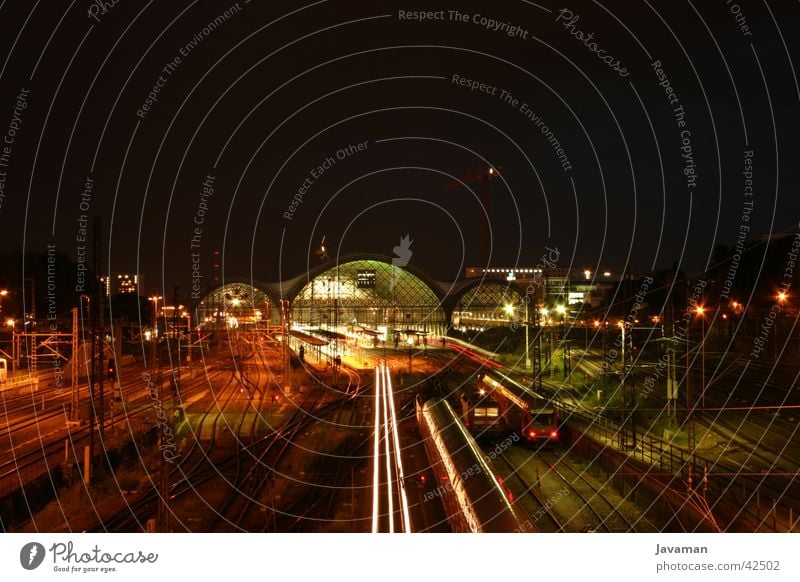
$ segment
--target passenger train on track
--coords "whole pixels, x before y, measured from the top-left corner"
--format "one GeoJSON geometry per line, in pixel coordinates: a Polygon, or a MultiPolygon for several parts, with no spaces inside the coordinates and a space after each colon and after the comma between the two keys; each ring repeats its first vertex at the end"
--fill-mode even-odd
{"type": "Polygon", "coordinates": [[[474,435],[483,435],[498,432],[513,432],[519,435],[524,441],[540,446],[555,442],[559,436],[557,412],[550,401],[507,375],[495,371],[484,374],[478,381],[476,392],[462,395],[462,416],[464,423],[474,435]]]}
{"type": "Polygon", "coordinates": [[[417,421],[425,443],[426,451],[436,477],[436,489],[427,492],[426,496],[441,497],[450,527],[455,532],[533,532],[533,525],[514,509],[507,493],[489,460],[484,454],[447,401],[439,398],[426,399],[418,397],[416,407],[417,421]]]}

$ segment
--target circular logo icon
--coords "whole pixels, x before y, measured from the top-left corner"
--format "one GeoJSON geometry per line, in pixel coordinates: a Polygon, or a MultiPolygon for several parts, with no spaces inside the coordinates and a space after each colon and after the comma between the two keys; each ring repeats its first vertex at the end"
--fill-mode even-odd
{"type": "Polygon", "coordinates": [[[40,566],[45,557],[45,549],[42,544],[35,542],[30,542],[23,546],[20,552],[20,562],[23,568],[27,570],[33,570],[40,566]]]}

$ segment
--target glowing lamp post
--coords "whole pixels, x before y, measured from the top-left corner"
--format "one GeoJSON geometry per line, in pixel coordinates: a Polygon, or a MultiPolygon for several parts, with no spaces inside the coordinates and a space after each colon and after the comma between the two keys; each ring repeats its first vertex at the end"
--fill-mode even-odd
{"type": "MultiPolygon", "coordinates": [[[[774,362],[777,362],[777,354],[778,332],[778,325],[781,318],[776,318],[775,327],[775,337],[773,347],[773,358],[774,362]]],[[[777,297],[776,297],[782,311],[784,307],[788,297],[786,292],[782,291],[777,294],[777,297]]]]}
{"type": "Polygon", "coordinates": [[[701,341],[700,345],[701,351],[701,408],[705,408],[704,397],[706,385],[705,372],[705,326],[704,309],[701,305],[696,308],[697,315],[701,318],[701,341]]]}

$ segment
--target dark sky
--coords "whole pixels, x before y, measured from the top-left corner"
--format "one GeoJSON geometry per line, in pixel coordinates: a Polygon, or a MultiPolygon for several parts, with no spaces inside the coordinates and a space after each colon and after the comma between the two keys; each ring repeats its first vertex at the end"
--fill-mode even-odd
{"type": "Polygon", "coordinates": [[[7,249],[42,251],[49,242],[76,257],[80,214],[102,216],[107,248],[105,270],[143,273],[147,292],[192,284],[193,251],[204,282],[211,276],[211,251],[223,250],[223,275],[269,281],[296,276],[318,261],[312,254],[324,234],[334,253],[390,254],[404,234],[413,238],[411,263],[443,281],[460,277],[465,266],[480,263],[480,185],[445,190],[444,183],[482,171],[489,162],[503,169],[491,185],[492,264],[533,266],[550,246],[560,249],[559,266],[620,269],[628,261],[638,273],[678,264],[692,273],[704,267],[717,243],[734,244],[741,225],[753,236],[797,227],[800,211],[797,138],[800,122],[796,66],[800,63],[799,4],[783,1],[730,3],[671,0],[554,3],[550,0],[457,3],[466,23],[449,12],[453,4],[374,2],[119,2],[104,13],[94,2],[0,0],[0,140],[14,133],[5,165],[0,164],[0,244],[7,249]],[[746,151],[752,151],[753,195],[746,198],[743,172],[746,151]],[[659,59],[677,101],[672,104],[651,63],[659,59]],[[81,194],[88,176],[94,181],[90,207],[81,211],[81,194]],[[208,205],[194,249],[190,245],[199,206],[208,205]],[[308,186],[290,219],[284,217],[304,180],[308,186]],[[435,10],[436,20],[416,21],[406,13],[435,10]],[[489,87],[484,91],[453,83],[454,75],[489,87]],[[560,143],[570,168],[565,170],[551,142],[560,143]],[[206,176],[213,176],[213,195],[202,197],[206,176]],[[159,90],[146,113],[142,108],[155,86],[159,90]],[[683,107],[685,127],[679,127],[674,108],[683,107]],[[334,160],[321,174],[316,170],[328,157],[334,160]],[[26,109],[16,99],[24,89],[26,109]],[[519,101],[503,100],[503,89],[519,101]],[[753,211],[742,219],[748,201],[753,211]]]}

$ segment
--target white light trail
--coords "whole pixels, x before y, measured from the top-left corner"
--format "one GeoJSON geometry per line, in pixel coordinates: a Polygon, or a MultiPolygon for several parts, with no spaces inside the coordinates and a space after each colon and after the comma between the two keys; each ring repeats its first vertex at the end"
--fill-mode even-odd
{"type": "Polygon", "coordinates": [[[379,370],[376,366],[375,373],[375,400],[374,404],[375,410],[373,448],[373,504],[372,527],[372,533],[377,533],[379,526],[379,479],[380,445],[379,431],[380,419],[380,404],[381,382],[379,370]]]}
{"type": "Polygon", "coordinates": [[[393,387],[389,369],[384,366],[383,370],[385,374],[385,384],[387,392],[387,397],[391,414],[393,435],[400,494],[400,499],[403,521],[403,529],[405,533],[411,533],[412,530],[407,496],[405,488],[405,479],[399,437],[399,431],[394,400],[393,387]]]}
{"type": "Polygon", "coordinates": [[[392,483],[392,458],[390,448],[388,413],[388,408],[386,402],[389,399],[387,386],[384,380],[381,385],[384,392],[383,414],[384,432],[384,442],[386,458],[385,459],[387,483],[386,481],[388,502],[389,532],[394,534],[394,499],[392,483]]]}
{"type": "Polygon", "coordinates": [[[405,487],[405,478],[400,451],[399,431],[389,366],[381,364],[375,368],[375,408],[373,442],[373,500],[372,533],[378,533],[381,528],[380,476],[381,472],[381,428],[383,433],[384,457],[386,480],[386,497],[388,521],[388,532],[395,533],[395,495],[399,497],[402,531],[408,533],[412,532],[407,494],[405,487]]]}

